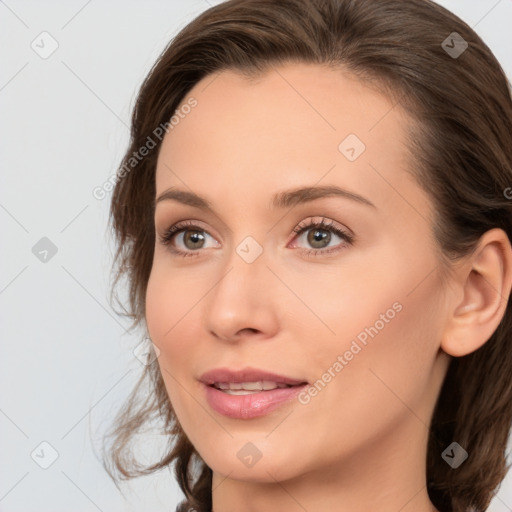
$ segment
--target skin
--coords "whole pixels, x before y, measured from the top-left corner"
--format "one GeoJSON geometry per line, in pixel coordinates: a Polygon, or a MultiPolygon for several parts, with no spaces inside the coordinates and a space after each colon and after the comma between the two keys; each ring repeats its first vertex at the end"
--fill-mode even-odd
{"type": "Polygon", "coordinates": [[[432,232],[432,205],[429,197],[408,174],[413,161],[405,146],[405,133],[412,120],[381,93],[339,69],[294,63],[280,66],[251,81],[230,70],[203,79],[186,96],[197,99],[197,105],[164,137],[156,170],[156,197],[172,187],[202,195],[213,205],[214,213],[168,199],[157,204],[155,214],[156,243],[153,265],[147,288],[146,321],[151,338],[161,351],[158,361],[170,400],[185,433],[213,472],[213,508],[215,512],[338,511],[424,512],[435,510],[427,495],[425,465],[429,421],[451,358],[473,352],[489,339],[503,317],[512,280],[510,243],[502,230],[487,231],[474,254],[454,265],[451,277],[444,277],[432,232]],[[402,309],[306,404],[293,401],[262,417],[246,420],[227,418],[210,409],[198,378],[207,370],[220,367],[240,368],[248,365],[314,383],[347,351],[358,334],[376,323],[397,302],[402,309]],[[270,210],[272,194],[297,187],[335,185],[366,197],[375,207],[338,197],[328,197],[282,209],[270,210]],[[309,219],[323,218],[354,234],[352,246],[332,232],[330,241],[311,246],[307,231],[298,237],[292,230],[309,219]],[[174,237],[174,247],[195,254],[191,257],[176,256],[159,239],[172,224],[189,219],[200,224],[205,245],[184,241],[183,232],[174,237]],[[355,161],[349,161],[337,147],[352,132],[367,146],[355,161]],[[253,237],[264,251],[252,264],[244,261],[235,249],[248,236],[253,237]],[[246,468],[236,453],[250,441],[263,455],[255,465],[246,468]],[[305,251],[320,247],[318,254],[308,256],[305,251]]]}

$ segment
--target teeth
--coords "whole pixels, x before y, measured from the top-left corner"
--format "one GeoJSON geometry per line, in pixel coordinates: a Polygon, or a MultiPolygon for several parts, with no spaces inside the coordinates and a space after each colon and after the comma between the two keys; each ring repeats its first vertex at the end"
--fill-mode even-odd
{"type": "MultiPolygon", "coordinates": [[[[238,383],[214,383],[214,387],[222,390],[231,391],[248,391],[250,392],[266,390],[270,390],[278,388],[285,388],[290,386],[284,383],[275,383],[277,382],[263,380],[263,381],[248,382],[238,383]]],[[[249,394],[247,393],[235,393],[238,394],[249,394]]],[[[234,393],[228,393],[231,394],[236,394],[234,393]]]]}
{"type": "Polygon", "coordinates": [[[259,391],[251,391],[242,389],[240,390],[233,390],[229,389],[227,390],[223,390],[224,393],[231,395],[247,395],[256,393],[259,391]]]}

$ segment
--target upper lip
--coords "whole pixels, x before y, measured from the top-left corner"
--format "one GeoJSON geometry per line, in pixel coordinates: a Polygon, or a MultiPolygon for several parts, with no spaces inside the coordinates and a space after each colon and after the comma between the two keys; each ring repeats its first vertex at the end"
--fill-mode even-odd
{"type": "Polygon", "coordinates": [[[250,367],[246,367],[238,370],[234,370],[227,368],[218,368],[210,370],[201,375],[199,380],[207,385],[211,385],[215,383],[237,383],[263,381],[263,380],[292,385],[307,384],[305,380],[296,379],[264,370],[250,367]]]}

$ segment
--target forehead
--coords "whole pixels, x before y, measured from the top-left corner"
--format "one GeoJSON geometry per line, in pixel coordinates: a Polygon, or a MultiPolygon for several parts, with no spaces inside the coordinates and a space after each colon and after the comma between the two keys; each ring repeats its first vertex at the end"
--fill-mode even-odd
{"type": "Polygon", "coordinates": [[[406,173],[411,161],[405,139],[411,119],[387,97],[343,70],[305,64],[289,64],[272,69],[255,79],[249,80],[238,72],[229,70],[205,77],[187,94],[181,105],[194,98],[197,103],[164,138],[158,160],[156,181],[158,194],[172,186],[185,186],[203,195],[241,201],[240,197],[265,199],[276,190],[315,184],[336,184],[357,192],[363,192],[377,206],[396,201],[398,187],[407,196],[418,192],[406,173]]]}

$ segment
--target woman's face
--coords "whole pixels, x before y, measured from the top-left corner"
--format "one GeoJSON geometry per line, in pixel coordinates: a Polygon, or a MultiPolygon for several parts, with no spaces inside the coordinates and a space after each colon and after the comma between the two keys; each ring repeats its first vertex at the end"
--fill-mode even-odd
{"type": "Polygon", "coordinates": [[[398,476],[390,468],[394,463],[409,475],[424,470],[428,425],[449,358],[439,349],[446,312],[446,284],[441,281],[432,230],[432,204],[408,173],[412,161],[404,142],[409,120],[397,105],[342,71],[303,64],[291,64],[272,70],[252,82],[229,70],[201,80],[182,102],[181,116],[163,140],[156,171],[156,197],[175,191],[157,202],[155,214],[156,241],[153,265],[147,289],[146,321],[151,339],[161,352],[158,361],[172,406],[189,439],[214,473],[238,480],[268,482],[298,479],[327,470],[355,479],[376,472],[381,480],[398,476]],[[258,374],[265,371],[308,385],[238,394],[214,389],[201,381],[204,374],[216,369],[242,370],[251,367],[256,374],[212,376],[212,381],[268,381],[265,387],[274,388],[278,379],[258,374]],[[169,228],[181,223],[167,245],[161,242],[169,228]]]}

